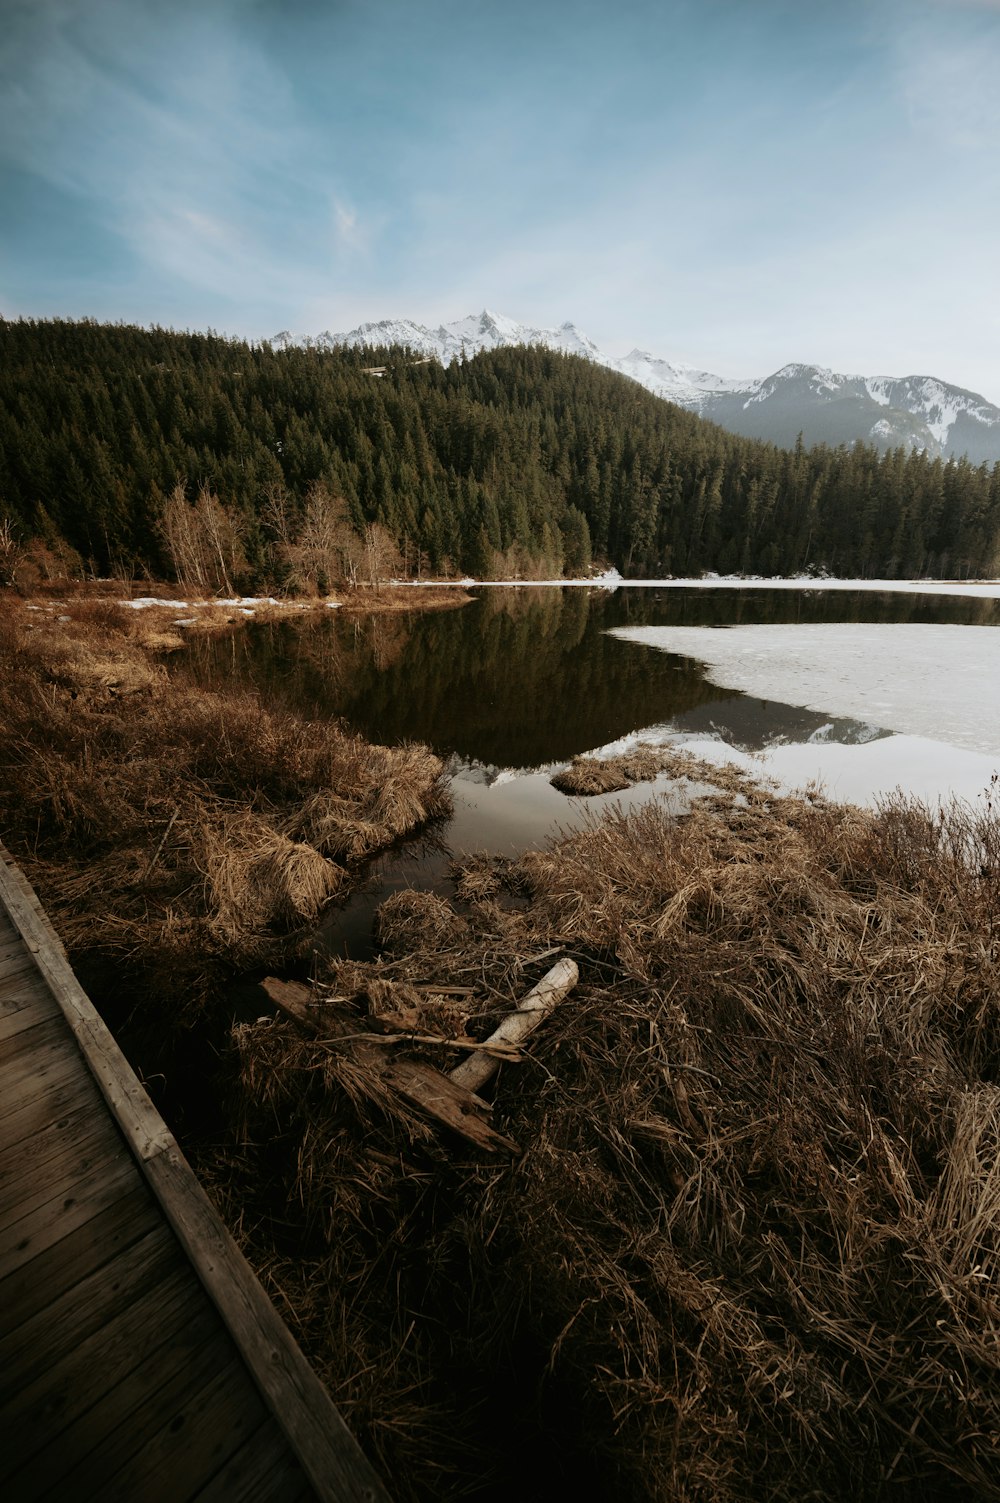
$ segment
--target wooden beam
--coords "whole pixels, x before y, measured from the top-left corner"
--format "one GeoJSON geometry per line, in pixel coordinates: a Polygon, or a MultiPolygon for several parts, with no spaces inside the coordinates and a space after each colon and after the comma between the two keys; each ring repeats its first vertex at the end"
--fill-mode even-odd
{"type": "Polygon", "coordinates": [[[415,1060],[393,1060],[382,1067],[382,1078],[402,1097],[421,1112],[453,1131],[477,1147],[491,1153],[515,1154],[519,1152],[518,1145],[492,1128],[486,1119],[488,1105],[478,1101],[471,1091],[458,1084],[429,1064],[415,1060]]]}

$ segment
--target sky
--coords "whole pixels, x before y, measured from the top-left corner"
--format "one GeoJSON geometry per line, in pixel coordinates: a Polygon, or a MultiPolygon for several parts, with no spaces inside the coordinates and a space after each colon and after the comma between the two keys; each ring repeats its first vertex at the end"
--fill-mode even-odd
{"type": "Polygon", "coordinates": [[[792,360],[863,374],[929,374],[1000,400],[1000,0],[578,0],[0,0],[0,316],[91,318],[266,338],[282,330],[309,335],[391,317],[437,326],[487,307],[539,328],[572,321],[612,357],[637,347],[729,377],[763,376],[792,360]]]}

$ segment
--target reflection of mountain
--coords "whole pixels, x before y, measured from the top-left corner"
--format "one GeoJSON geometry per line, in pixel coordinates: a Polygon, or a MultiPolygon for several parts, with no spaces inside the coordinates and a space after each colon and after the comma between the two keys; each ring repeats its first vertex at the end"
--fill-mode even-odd
{"type": "Polygon", "coordinates": [[[487,787],[498,786],[515,778],[527,768],[516,770],[454,756],[448,758],[447,769],[449,776],[461,778],[464,782],[487,787]]]}
{"type": "Polygon", "coordinates": [[[857,746],[889,735],[893,732],[851,718],[835,717],[785,704],[761,700],[736,694],[707,706],[695,708],[676,717],[675,728],[684,733],[710,734],[741,750],[755,752],[780,744],[824,741],[857,746]]]}
{"type": "MultiPolygon", "coordinates": [[[[755,750],[779,740],[805,740],[831,722],[830,717],[748,698],[706,682],[698,664],[687,658],[642,649],[607,635],[608,627],[630,625],[716,625],[859,620],[989,622],[1000,608],[997,602],[921,596],[776,591],[622,590],[612,593],[555,588],[487,591],[461,611],[376,617],[315,617],[249,627],[229,639],[201,639],[170,662],[171,671],[193,676],[206,687],[222,679],[261,686],[272,700],[316,718],[339,718],[371,739],[386,742],[426,740],[440,752],[494,769],[538,768],[650,726],[669,723],[680,731],[722,735],[733,744],[755,750]]],[[[864,740],[865,727],[840,719],[827,734],[838,740],[864,740]]]]}

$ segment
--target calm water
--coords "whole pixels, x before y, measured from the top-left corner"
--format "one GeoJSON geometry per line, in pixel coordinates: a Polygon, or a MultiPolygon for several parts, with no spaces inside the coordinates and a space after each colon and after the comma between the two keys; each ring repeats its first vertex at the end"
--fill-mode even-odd
{"type": "MultiPolygon", "coordinates": [[[[760,748],[778,735],[804,739],[829,718],[783,705],[752,700],[706,683],[697,664],[685,658],[643,650],[605,635],[612,626],[846,622],[1000,624],[1000,601],[869,593],[620,589],[614,592],[551,588],[483,591],[470,605],[450,611],[404,613],[378,617],[316,616],[249,627],[229,638],[195,640],[183,666],[206,684],[223,678],[257,686],[271,698],[317,717],[340,718],[374,742],[425,741],[442,755],[489,768],[531,769],[559,762],[644,727],[671,721],[682,731],[729,729],[737,745],[760,748]]],[[[850,725],[845,721],[837,733],[850,738],[850,725]]]]}
{"type": "Polygon", "coordinates": [[[581,823],[608,802],[626,804],[669,792],[665,780],[601,799],[571,801],[550,788],[551,765],[648,727],[666,725],[683,736],[713,736],[749,752],[777,743],[805,743],[815,736],[849,745],[887,734],[862,723],[734,693],[706,682],[697,663],[607,636],[612,626],[675,625],[703,626],[848,622],[1000,625],[1000,601],[868,592],[649,589],[590,590],[554,588],[485,590],[461,609],[361,617],[330,614],[250,626],[229,638],[198,638],[172,667],[204,684],[241,682],[311,717],[337,719],[375,741],[421,740],[450,761],[456,814],[441,830],[373,862],[367,889],[331,915],[326,927],[329,945],[363,955],[368,947],[371,913],[389,892],[403,886],[445,887],[451,855],[482,849],[510,855],[581,823]]]}

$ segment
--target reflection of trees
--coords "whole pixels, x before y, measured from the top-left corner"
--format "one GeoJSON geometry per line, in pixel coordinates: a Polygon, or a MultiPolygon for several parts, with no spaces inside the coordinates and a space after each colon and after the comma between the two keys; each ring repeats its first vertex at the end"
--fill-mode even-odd
{"type": "Polygon", "coordinates": [[[356,617],[353,622],[353,645],[352,666],[359,665],[369,662],[377,672],[384,672],[397,663],[405,650],[411,634],[411,625],[405,615],[376,613],[368,616],[356,617]]]}
{"type": "Polygon", "coordinates": [[[752,591],[622,590],[613,595],[579,589],[489,590],[460,612],[297,619],[254,627],[233,637],[193,643],[187,666],[205,684],[218,675],[256,685],[279,702],[293,703],[307,714],[341,717],[374,741],[427,740],[440,751],[499,766],[534,766],[562,759],[642,727],[681,716],[731,697],[705,681],[696,663],[609,637],[606,628],[620,624],[724,625],[806,621],[997,620],[997,602],[865,594],[752,591]]]}

